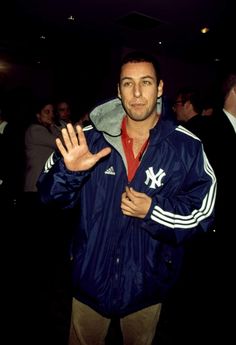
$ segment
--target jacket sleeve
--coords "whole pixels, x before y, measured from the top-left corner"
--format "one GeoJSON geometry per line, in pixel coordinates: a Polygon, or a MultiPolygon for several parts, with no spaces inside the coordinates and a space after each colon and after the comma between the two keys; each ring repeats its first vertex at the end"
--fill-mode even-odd
{"type": "Polygon", "coordinates": [[[41,201],[46,204],[56,203],[63,208],[72,208],[78,202],[80,188],[84,180],[89,176],[89,172],[73,172],[68,170],[65,166],[63,159],[59,153],[60,152],[55,151],[48,159],[38,179],[37,186],[41,201]]]}
{"type": "Polygon", "coordinates": [[[187,172],[183,184],[174,195],[167,196],[167,197],[158,195],[158,193],[153,197],[151,206],[148,213],[142,223],[142,227],[150,233],[154,237],[165,241],[178,243],[188,238],[197,232],[207,231],[213,226],[214,216],[214,209],[216,193],[216,179],[212,168],[201,146],[196,155],[196,156],[187,172]]]}

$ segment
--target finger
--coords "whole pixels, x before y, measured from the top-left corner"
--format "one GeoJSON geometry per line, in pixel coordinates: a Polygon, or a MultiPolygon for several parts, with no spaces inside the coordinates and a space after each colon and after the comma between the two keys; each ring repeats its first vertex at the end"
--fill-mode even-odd
{"type": "Polygon", "coordinates": [[[131,208],[126,205],[122,204],[121,206],[122,212],[126,212],[127,214],[127,212],[132,213],[133,211],[131,208]]]}
{"type": "Polygon", "coordinates": [[[125,200],[127,197],[127,196],[126,192],[123,192],[121,197],[121,201],[125,200]]]}
{"type": "Polygon", "coordinates": [[[64,156],[68,153],[67,152],[64,146],[59,138],[56,139],[56,144],[59,150],[63,157],[66,157],[64,156]]]}
{"type": "Polygon", "coordinates": [[[72,145],[73,146],[77,146],[78,144],[78,139],[76,135],[76,133],[73,126],[71,125],[73,124],[68,124],[67,127],[68,132],[72,145]]]}
{"type": "Polygon", "coordinates": [[[130,186],[129,190],[131,194],[132,195],[137,198],[137,197],[140,198],[138,197],[143,197],[144,193],[139,192],[135,190],[131,187],[130,186]]]}
{"type": "Polygon", "coordinates": [[[135,216],[134,213],[131,212],[127,210],[123,210],[122,208],[122,213],[125,215],[133,217],[135,216]]]}
{"type": "Polygon", "coordinates": [[[77,125],[76,128],[76,130],[78,134],[79,145],[86,146],[87,146],[87,142],[83,131],[81,126],[79,125],[77,125]]]}
{"type": "Polygon", "coordinates": [[[127,186],[126,185],[125,189],[127,196],[127,198],[131,200],[133,203],[135,201],[135,197],[132,193],[129,187],[127,186]]]}
{"type": "Polygon", "coordinates": [[[124,208],[134,211],[138,208],[137,207],[132,201],[127,198],[126,198],[122,200],[121,205],[122,209],[124,206],[124,208]]]}
{"type": "Polygon", "coordinates": [[[70,150],[72,148],[72,144],[68,133],[67,128],[63,128],[61,131],[62,135],[65,145],[65,147],[68,149],[66,150],[70,150]]]}

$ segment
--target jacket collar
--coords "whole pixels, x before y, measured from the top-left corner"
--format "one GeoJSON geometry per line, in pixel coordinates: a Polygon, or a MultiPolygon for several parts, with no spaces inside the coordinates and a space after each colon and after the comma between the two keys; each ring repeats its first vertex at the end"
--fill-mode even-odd
{"type": "MultiPolygon", "coordinates": [[[[116,137],[121,135],[121,127],[123,118],[125,114],[125,111],[119,98],[116,98],[100,105],[93,110],[90,114],[90,118],[94,125],[97,130],[105,133],[110,136],[116,137]]],[[[169,135],[177,126],[173,120],[170,114],[164,105],[162,108],[162,113],[158,122],[154,128],[150,132],[150,137],[151,141],[150,144],[156,144],[156,142],[161,140],[165,137],[169,135]]]]}

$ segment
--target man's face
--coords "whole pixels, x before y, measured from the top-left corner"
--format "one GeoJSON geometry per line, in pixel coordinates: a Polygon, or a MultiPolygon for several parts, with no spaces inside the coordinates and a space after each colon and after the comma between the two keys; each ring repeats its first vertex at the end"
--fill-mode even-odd
{"type": "Polygon", "coordinates": [[[138,121],[142,121],[152,116],[156,116],[156,106],[157,98],[161,96],[163,91],[163,85],[162,80],[157,86],[157,80],[154,68],[152,64],[148,62],[130,62],[122,66],[120,78],[120,82],[118,86],[118,95],[120,98],[127,114],[132,120],[138,121]]]}
{"type": "Polygon", "coordinates": [[[38,121],[45,126],[51,125],[53,123],[54,119],[54,112],[53,105],[51,104],[46,104],[42,109],[37,115],[38,121]]]}
{"type": "Polygon", "coordinates": [[[70,109],[69,105],[65,102],[62,102],[58,104],[58,108],[57,108],[59,116],[60,119],[65,120],[69,119],[70,117],[70,109]]]}
{"type": "Polygon", "coordinates": [[[174,103],[173,109],[176,115],[176,119],[181,122],[187,122],[189,118],[189,112],[190,106],[189,101],[184,102],[181,95],[178,95],[175,102],[174,103]]]}

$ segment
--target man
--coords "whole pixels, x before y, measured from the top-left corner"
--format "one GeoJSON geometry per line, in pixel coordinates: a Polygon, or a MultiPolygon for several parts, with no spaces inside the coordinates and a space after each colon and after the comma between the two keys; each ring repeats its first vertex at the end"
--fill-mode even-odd
{"type": "Polygon", "coordinates": [[[228,235],[232,234],[230,230],[235,221],[235,203],[231,201],[236,196],[235,170],[232,166],[235,159],[236,137],[236,71],[226,73],[222,81],[221,92],[221,109],[216,111],[209,119],[208,130],[208,140],[204,144],[211,163],[217,176],[218,186],[218,190],[216,202],[216,230],[219,237],[227,242],[229,241],[228,235]]]}
{"type": "Polygon", "coordinates": [[[210,281],[209,288],[209,293],[205,293],[205,300],[201,299],[204,305],[204,316],[202,322],[206,324],[204,335],[206,342],[213,343],[219,340],[226,344],[230,343],[231,339],[234,334],[234,328],[232,323],[231,312],[232,305],[235,298],[235,281],[234,277],[235,265],[235,243],[234,239],[235,227],[235,204],[234,199],[236,194],[235,171],[234,167],[235,163],[236,135],[236,71],[225,71],[224,77],[220,80],[221,84],[219,91],[219,102],[220,108],[215,110],[212,116],[208,118],[206,130],[208,134],[207,138],[204,138],[203,143],[207,156],[214,170],[217,180],[217,193],[215,207],[215,233],[208,245],[207,255],[212,264],[207,273],[206,283],[210,281]],[[218,304],[215,298],[216,295],[221,296],[218,304]]]}
{"type": "MultiPolygon", "coordinates": [[[[209,147],[207,147],[212,164],[219,183],[218,191],[216,201],[215,216],[217,241],[216,250],[215,284],[217,288],[217,292],[222,293],[223,301],[220,311],[225,317],[223,322],[215,317],[220,325],[221,334],[224,343],[229,343],[233,335],[234,331],[231,316],[231,307],[235,297],[235,281],[234,277],[235,265],[235,248],[234,244],[235,222],[235,204],[234,199],[236,195],[235,170],[236,128],[236,70],[226,73],[222,82],[221,92],[223,103],[222,110],[215,113],[211,118],[212,122],[209,130],[210,136],[209,147]],[[219,273],[222,278],[219,283],[219,273]],[[219,256],[219,251],[222,254],[219,256]]],[[[217,306],[213,309],[218,313],[217,306]]]]}
{"type": "MultiPolygon", "coordinates": [[[[212,329],[210,325],[216,324],[212,322],[214,316],[212,310],[212,292],[215,288],[213,277],[216,263],[215,256],[215,250],[216,234],[214,225],[211,230],[206,233],[200,233],[196,236],[185,243],[185,254],[183,267],[181,276],[176,287],[171,297],[165,305],[168,312],[168,316],[170,321],[169,328],[172,327],[177,330],[180,329],[182,324],[185,324],[186,330],[181,336],[181,343],[194,345],[200,343],[203,336],[208,340],[208,336],[212,337],[212,329]],[[172,315],[178,314],[177,318],[173,320],[172,315]],[[201,328],[198,327],[199,320],[201,320],[201,328]],[[202,305],[204,305],[204,313],[202,313],[202,305]],[[193,340],[192,337],[194,333],[196,334],[193,340]],[[181,309],[182,313],[177,312],[181,309]]],[[[213,165],[208,153],[208,144],[210,135],[209,128],[210,117],[203,116],[203,99],[198,90],[190,86],[180,88],[177,92],[173,108],[177,122],[190,131],[200,139],[211,165],[213,165]]]]}
{"type": "Polygon", "coordinates": [[[58,103],[56,105],[56,114],[58,118],[58,120],[63,122],[66,123],[72,123],[72,118],[70,106],[68,101],[60,100],[62,101],[58,101],[58,103]]]}
{"type": "Polygon", "coordinates": [[[81,210],[78,227],[73,245],[73,268],[74,294],[69,345],[82,344],[90,345],[103,344],[112,317],[119,317],[124,344],[151,344],[159,318],[162,303],[178,277],[182,261],[184,240],[198,232],[207,231],[212,222],[215,196],[215,176],[208,162],[198,139],[182,127],[177,127],[165,113],[160,114],[157,110],[163,91],[163,82],[160,77],[158,64],[153,57],[143,53],[133,52],[124,57],[121,63],[120,76],[118,84],[118,98],[97,107],[90,115],[93,126],[85,127],[83,132],[80,126],[76,126],[77,134],[70,124],[62,130],[63,142],[57,138],[57,145],[62,157],[56,153],[48,160],[38,183],[38,187],[44,202],[58,202],[63,207],[72,207],[79,202],[81,210]]]}
{"type": "Polygon", "coordinates": [[[173,109],[177,120],[183,126],[192,132],[200,138],[204,142],[205,138],[207,138],[208,133],[206,132],[207,120],[203,115],[203,100],[200,94],[197,90],[193,88],[188,86],[189,87],[184,87],[178,90],[176,99],[174,103],[173,109]]]}

